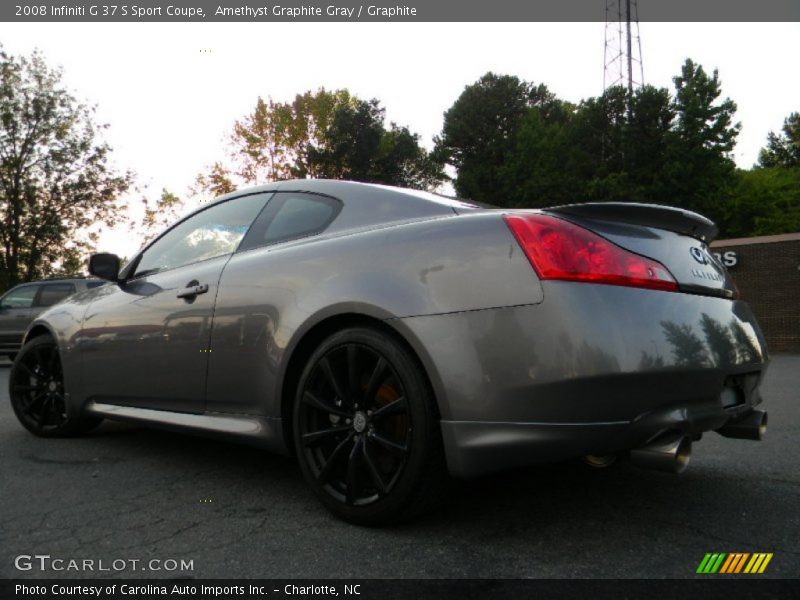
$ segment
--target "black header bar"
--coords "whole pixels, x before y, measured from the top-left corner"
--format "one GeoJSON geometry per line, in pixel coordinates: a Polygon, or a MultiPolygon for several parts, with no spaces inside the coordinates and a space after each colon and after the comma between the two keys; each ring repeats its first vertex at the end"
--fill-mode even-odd
{"type": "MultiPolygon", "coordinates": [[[[4,0],[0,4],[0,21],[9,22],[311,22],[552,22],[606,21],[606,0],[370,0],[363,2],[348,0],[264,0],[135,0],[128,2],[121,0],[4,0]]],[[[800,22],[800,0],[638,0],[638,20],[646,22],[800,22]]]]}

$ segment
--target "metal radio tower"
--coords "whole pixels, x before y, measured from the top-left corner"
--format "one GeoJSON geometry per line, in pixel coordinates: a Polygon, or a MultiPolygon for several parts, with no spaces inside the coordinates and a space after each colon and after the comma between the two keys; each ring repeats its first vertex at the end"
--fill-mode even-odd
{"type": "Polygon", "coordinates": [[[605,18],[606,16],[604,59],[604,89],[615,86],[626,86],[630,92],[644,83],[641,44],[639,33],[638,10],[638,0],[606,0],[605,18]]]}

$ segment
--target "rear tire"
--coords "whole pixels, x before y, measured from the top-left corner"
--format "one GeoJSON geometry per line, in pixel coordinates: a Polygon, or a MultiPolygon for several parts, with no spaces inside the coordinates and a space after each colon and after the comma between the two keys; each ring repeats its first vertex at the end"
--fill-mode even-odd
{"type": "Polygon", "coordinates": [[[344,329],[328,337],[311,356],[300,377],[294,404],[293,425],[295,449],[306,481],[327,508],[341,519],[361,525],[378,525],[407,520],[430,510],[445,496],[449,483],[434,397],[421,366],[400,340],[377,329],[360,327],[344,329]]]}
{"type": "Polygon", "coordinates": [[[78,414],[69,406],[69,396],[65,388],[59,350],[56,342],[50,335],[42,335],[31,340],[23,346],[12,366],[9,376],[9,395],[12,407],[20,423],[33,434],[42,437],[67,437],[80,435],[96,427],[102,422],[102,418],[78,414]]]}

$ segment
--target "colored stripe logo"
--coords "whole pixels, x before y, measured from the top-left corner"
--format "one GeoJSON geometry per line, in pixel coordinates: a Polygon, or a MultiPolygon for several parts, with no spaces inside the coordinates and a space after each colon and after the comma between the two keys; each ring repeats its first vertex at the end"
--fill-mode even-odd
{"type": "Polygon", "coordinates": [[[765,572],[767,566],[773,557],[773,553],[706,553],[696,571],[699,574],[760,574],[765,572]]]}

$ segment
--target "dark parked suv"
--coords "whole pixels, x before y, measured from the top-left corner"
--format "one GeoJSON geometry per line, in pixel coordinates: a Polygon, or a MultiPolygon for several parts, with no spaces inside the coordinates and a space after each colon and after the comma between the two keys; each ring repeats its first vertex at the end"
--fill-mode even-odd
{"type": "Polygon", "coordinates": [[[0,356],[5,355],[12,359],[21,346],[24,333],[32,321],[44,310],[76,292],[94,288],[107,283],[101,280],[76,278],[77,279],[55,279],[26,283],[15,286],[0,298],[0,356]]]}

